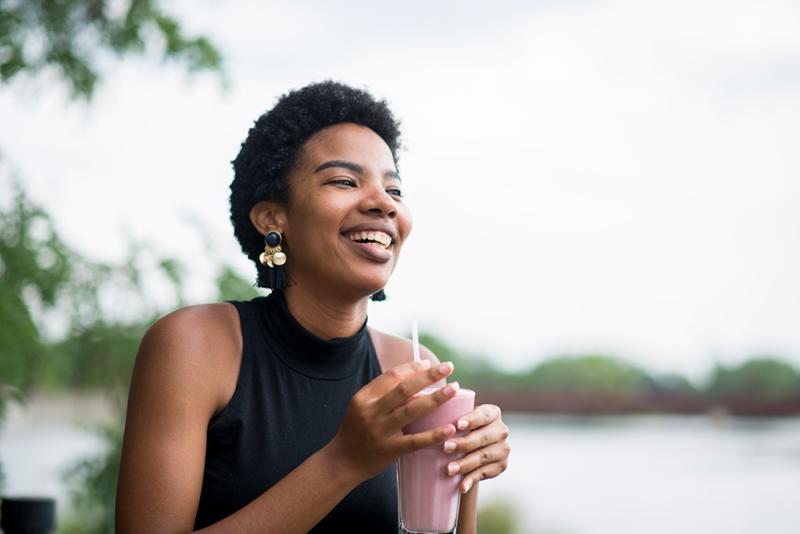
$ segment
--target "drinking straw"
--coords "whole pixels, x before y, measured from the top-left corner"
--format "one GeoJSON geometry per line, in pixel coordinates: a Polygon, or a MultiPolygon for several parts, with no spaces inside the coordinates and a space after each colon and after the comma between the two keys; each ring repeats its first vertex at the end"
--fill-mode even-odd
{"type": "Polygon", "coordinates": [[[413,357],[415,362],[420,361],[419,338],[418,331],[418,324],[415,319],[412,324],[412,343],[413,357]]]}

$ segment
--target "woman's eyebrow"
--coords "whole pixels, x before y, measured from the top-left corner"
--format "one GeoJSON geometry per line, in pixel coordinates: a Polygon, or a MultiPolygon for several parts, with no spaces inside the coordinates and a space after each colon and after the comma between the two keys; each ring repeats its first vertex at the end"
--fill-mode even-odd
{"type": "Polygon", "coordinates": [[[400,176],[397,172],[391,170],[387,170],[386,172],[385,170],[384,177],[387,178],[393,178],[399,181],[403,181],[402,180],[400,176]]]}
{"type": "Polygon", "coordinates": [[[344,168],[352,171],[359,174],[363,174],[364,170],[362,166],[355,163],[344,160],[330,160],[320,165],[315,169],[314,174],[328,168],[337,167],[344,168]]]}
{"type": "MultiPolygon", "coordinates": [[[[337,167],[347,169],[358,174],[364,174],[364,169],[361,165],[345,160],[329,160],[318,166],[314,171],[316,173],[328,168],[337,167]]],[[[397,172],[388,169],[384,174],[385,177],[390,177],[401,181],[401,178],[397,172]]]]}

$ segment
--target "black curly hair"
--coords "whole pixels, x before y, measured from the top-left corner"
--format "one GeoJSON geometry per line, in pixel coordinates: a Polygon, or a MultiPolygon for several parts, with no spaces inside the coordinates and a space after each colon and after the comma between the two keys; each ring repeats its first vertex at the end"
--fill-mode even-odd
{"type": "MultiPolygon", "coordinates": [[[[247,257],[254,262],[258,273],[267,268],[259,262],[259,255],[264,249],[264,238],[253,225],[249,216],[252,205],[263,200],[272,201],[287,205],[289,200],[288,173],[302,155],[302,147],[309,138],[322,129],[340,123],[355,123],[369,128],[382,138],[389,147],[396,166],[401,145],[400,134],[400,122],[394,117],[385,100],[377,100],[369,92],[326,79],[291,91],[279,97],[272,109],[261,115],[250,129],[237,157],[232,161],[234,176],[230,186],[230,216],[235,236],[247,257]]],[[[261,276],[257,276],[255,286],[266,287],[261,276]]],[[[372,300],[384,300],[382,290],[372,300]]]]}

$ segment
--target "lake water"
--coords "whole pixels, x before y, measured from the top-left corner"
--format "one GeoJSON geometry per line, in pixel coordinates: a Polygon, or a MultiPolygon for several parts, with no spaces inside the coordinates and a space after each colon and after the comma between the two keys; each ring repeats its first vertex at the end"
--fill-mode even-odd
{"type": "MultiPolygon", "coordinates": [[[[716,420],[703,416],[651,416],[591,418],[505,415],[511,431],[512,454],[509,470],[498,478],[480,483],[481,505],[504,499],[517,510],[523,534],[753,533],[786,534],[800,532],[800,418],[761,420],[726,418],[716,420]]],[[[102,445],[94,435],[70,422],[77,417],[61,405],[56,414],[35,405],[24,410],[13,407],[0,433],[0,454],[7,476],[6,494],[48,494],[58,496],[63,507],[67,493],[59,477],[64,468],[82,455],[99,451],[102,445]]]]}
{"type": "Polygon", "coordinates": [[[540,534],[706,533],[800,533],[800,418],[763,420],[732,418],[717,420],[704,416],[651,416],[592,418],[528,416],[506,416],[512,435],[511,466],[501,477],[481,484],[481,502],[504,498],[515,505],[525,523],[524,532],[540,534]]]}

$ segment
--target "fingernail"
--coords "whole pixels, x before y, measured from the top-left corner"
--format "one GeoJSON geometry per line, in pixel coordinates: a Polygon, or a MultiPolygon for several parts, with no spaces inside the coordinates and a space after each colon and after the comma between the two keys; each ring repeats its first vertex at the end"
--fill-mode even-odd
{"type": "Polygon", "coordinates": [[[458,421],[457,425],[459,430],[463,430],[467,429],[468,425],[468,421],[464,419],[462,419],[458,421]]]}
{"type": "Polygon", "coordinates": [[[453,441],[446,441],[444,445],[444,451],[446,452],[450,452],[454,451],[456,447],[456,443],[453,441]]]}
{"type": "Polygon", "coordinates": [[[445,374],[450,370],[452,369],[453,365],[451,362],[447,362],[439,365],[438,370],[440,374],[445,374]]]}
{"type": "Polygon", "coordinates": [[[420,360],[418,363],[419,367],[424,370],[430,368],[431,364],[430,360],[420,360]]]}
{"type": "Polygon", "coordinates": [[[458,390],[459,386],[458,382],[454,382],[449,384],[444,388],[443,387],[444,394],[449,396],[453,394],[458,390]]]}
{"type": "Polygon", "coordinates": [[[459,472],[460,470],[460,465],[456,463],[452,463],[448,465],[448,473],[449,475],[453,475],[459,472]]]}
{"type": "Polygon", "coordinates": [[[471,489],[472,485],[473,484],[471,479],[467,479],[465,483],[464,484],[464,493],[466,493],[471,489]]]}

